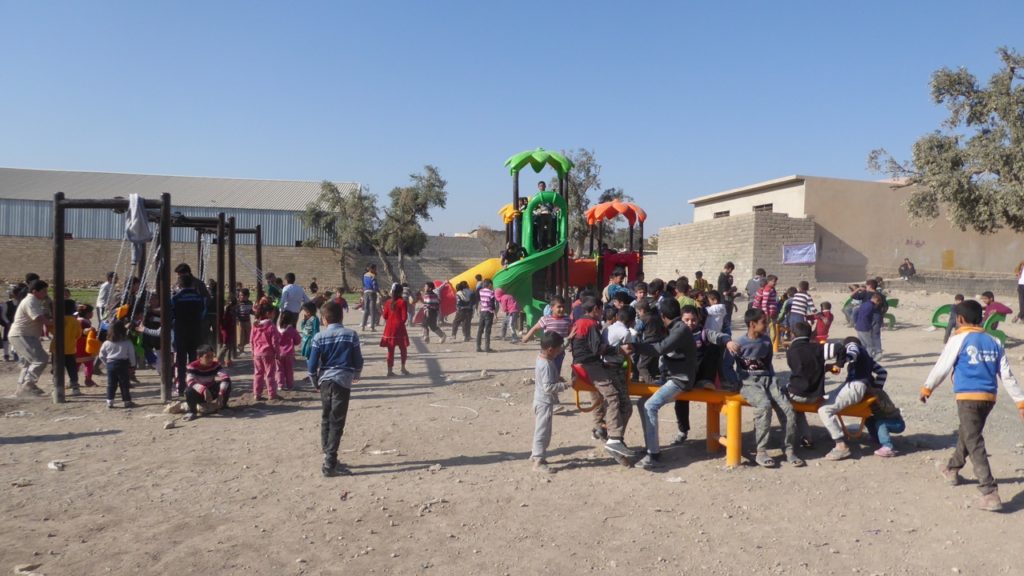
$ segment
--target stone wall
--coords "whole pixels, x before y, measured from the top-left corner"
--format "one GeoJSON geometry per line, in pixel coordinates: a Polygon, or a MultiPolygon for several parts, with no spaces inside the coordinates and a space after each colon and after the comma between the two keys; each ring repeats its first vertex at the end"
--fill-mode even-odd
{"type": "MultiPolygon", "coordinates": [[[[429,246],[419,258],[406,258],[406,271],[409,283],[448,279],[492,256],[487,248],[474,238],[443,238],[429,246]]],[[[296,273],[298,284],[307,285],[314,276],[322,288],[332,290],[342,281],[337,253],[328,248],[265,246],[263,250],[263,270],[281,275],[290,272],[296,273]]],[[[47,280],[52,280],[52,240],[48,238],[0,236],[0,283],[20,282],[28,272],[35,272],[47,280]]],[[[80,286],[99,285],[107,271],[113,271],[122,242],[109,240],[73,239],[66,241],[66,277],[69,284],[80,286]]],[[[250,245],[237,245],[237,280],[247,286],[255,287],[255,247],[250,245]]],[[[366,263],[379,263],[375,255],[350,255],[347,271],[350,287],[357,287],[366,263]]],[[[172,246],[172,263],[186,262],[198,273],[196,244],[175,242],[172,246]]],[[[208,261],[212,275],[216,273],[216,245],[208,261]]],[[[397,274],[397,258],[389,258],[397,274]]],[[[122,256],[122,263],[129,258],[127,253],[122,256]]]]}

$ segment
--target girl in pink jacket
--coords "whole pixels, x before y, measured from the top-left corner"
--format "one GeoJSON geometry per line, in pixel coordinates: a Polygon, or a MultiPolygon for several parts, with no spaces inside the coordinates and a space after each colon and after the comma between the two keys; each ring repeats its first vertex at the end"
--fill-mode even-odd
{"type": "Polygon", "coordinates": [[[289,314],[283,319],[284,323],[280,329],[278,348],[277,371],[277,380],[282,390],[294,390],[294,376],[295,346],[301,343],[302,338],[295,326],[295,316],[289,314]]]}
{"type": "Polygon", "coordinates": [[[253,381],[253,395],[257,401],[264,401],[263,392],[265,384],[269,389],[270,399],[279,399],[277,376],[277,360],[279,353],[280,334],[274,320],[274,308],[268,304],[261,304],[256,312],[256,321],[252,324],[250,340],[253,357],[254,374],[253,381]]]}

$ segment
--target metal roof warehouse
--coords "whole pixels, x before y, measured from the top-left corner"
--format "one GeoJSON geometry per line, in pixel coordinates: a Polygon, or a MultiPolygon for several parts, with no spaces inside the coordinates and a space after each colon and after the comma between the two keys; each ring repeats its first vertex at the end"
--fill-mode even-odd
{"type": "MultiPolygon", "coordinates": [[[[193,217],[216,217],[219,212],[235,217],[238,228],[251,228],[261,223],[263,244],[270,246],[292,246],[316,235],[325,246],[329,244],[326,239],[301,223],[298,216],[320,193],[320,181],[287,181],[45,170],[10,168],[0,168],[0,236],[52,237],[53,224],[52,203],[55,192],[64,192],[68,199],[106,199],[139,194],[145,198],[157,198],[163,193],[170,193],[174,212],[193,217]]],[[[121,240],[125,216],[101,210],[67,210],[66,228],[73,238],[108,239],[121,240]]],[[[193,242],[195,235],[189,229],[173,229],[174,242],[193,242]]],[[[352,182],[335,182],[343,194],[359,190],[360,184],[352,182]]],[[[252,244],[252,237],[239,236],[239,244],[252,244]]]]}

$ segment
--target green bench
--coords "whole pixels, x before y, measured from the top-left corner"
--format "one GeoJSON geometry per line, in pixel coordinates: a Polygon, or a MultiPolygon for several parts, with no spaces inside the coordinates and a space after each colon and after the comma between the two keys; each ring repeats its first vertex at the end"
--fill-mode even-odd
{"type": "Polygon", "coordinates": [[[936,309],[932,316],[931,325],[937,328],[944,329],[946,328],[949,322],[953,304],[945,304],[936,309]]]}
{"type": "Polygon", "coordinates": [[[1007,335],[1002,331],[998,329],[995,325],[1005,320],[1005,315],[1001,313],[994,313],[985,320],[983,327],[984,331],[996,338],[1003,344],[1005,343],[1007,335]]]}

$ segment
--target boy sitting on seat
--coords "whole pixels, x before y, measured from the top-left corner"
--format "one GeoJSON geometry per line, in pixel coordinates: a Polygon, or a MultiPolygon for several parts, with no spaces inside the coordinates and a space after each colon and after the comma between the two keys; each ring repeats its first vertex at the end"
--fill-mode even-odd
{"type": "Polygon", "coordinates": [[[887,377],[887,371],[875,361],[865,349],[864,345],[857,337],[848,337],[843,343],[843,349],[838,351],[835,367],[841,368],[845,365],[848,371],[845,382],[827,395],[824,403],[818,410],[819,416],[835,444],[835,448],[826,455],[826,459],[836,461],[850,457],[851,453],[845,442],[844,430],[838,415],[843,409],[859,403],[864,399],[869,387],[881,389],[884,385],[887,377]]]}
{"type": "Polygon", "coordinates": [[[200,345],[197,350],[198,359],[187,365],[187,388],[184,396],[189,410],[182,419],[187,421],[198,417],[197,407],[203,405],[204,413],[216,412],[227,407],[231,389],[231,380],[227,373],[221,370],[221,366],[212,347],[208,345],[200,345]]]}

